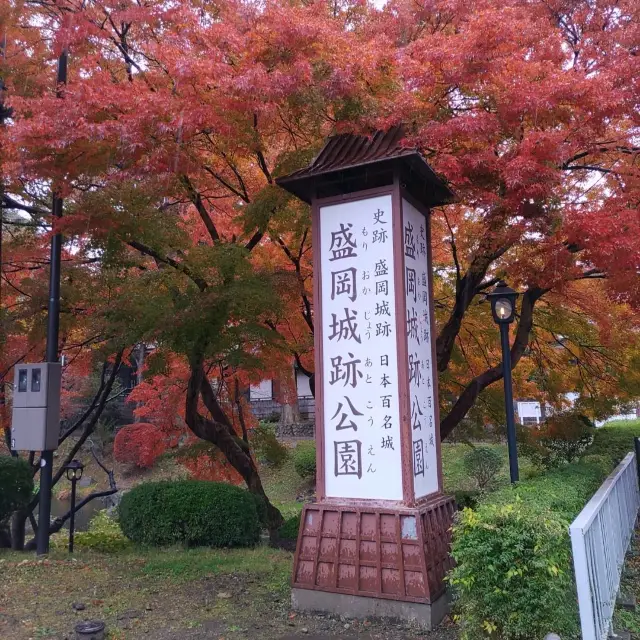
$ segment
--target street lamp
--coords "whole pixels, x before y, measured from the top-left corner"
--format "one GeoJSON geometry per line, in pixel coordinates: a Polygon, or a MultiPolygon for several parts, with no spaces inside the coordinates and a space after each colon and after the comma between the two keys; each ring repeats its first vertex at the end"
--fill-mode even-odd
{"type": "Polygon", "coordinates": [[[71,494],[71,507],[70,520],[69,543],[69,553],[73,553],[74,543],[75,514],[76,494],[76,484],[81,479],[84,467],[84,465],[79,461],[74,459],[64,466],[67,478],[72,483],[71,494]]]}
{"type": "Polygon", "coordinates": [[[514,415],[511,364],[511,358],[509,338],[509,325],[514,321],[516,300],[519,294],[514,290],[507,286],[504,281],[499,281],[494,290],[486,296],[490,301],[494,321],[500,326],[504,385],[507,428],[507,435],[509,456],[510,478],[512,483],[517,482],[519,478],[516,438],[514,415]]]}

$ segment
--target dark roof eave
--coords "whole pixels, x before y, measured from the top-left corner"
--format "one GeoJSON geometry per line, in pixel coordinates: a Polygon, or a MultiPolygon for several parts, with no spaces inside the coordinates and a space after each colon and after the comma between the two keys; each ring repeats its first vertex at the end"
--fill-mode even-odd
{"type": "Polygon", "coordinates": [[[406,152],[398,154],[388,158],[378,158],[350,164],[338,167],[332,167],[325,169],[315,170],[311,167],[304,168],[293,173],[276,179],[276,184],[292,193],[305,202],[311,205],[313,184],[316,178],[327,178],[333,174],[338,175],[344,171],[385,163],[393,163],[399,161],[407,161],[412,170],[423,176],[425,180],[431,183],[439,193],[439,197],[429,206],[439,206],[454,203],[457,199],[453,191],[434,172],[420,153],[412,149],[407,149],[406,152]]]}

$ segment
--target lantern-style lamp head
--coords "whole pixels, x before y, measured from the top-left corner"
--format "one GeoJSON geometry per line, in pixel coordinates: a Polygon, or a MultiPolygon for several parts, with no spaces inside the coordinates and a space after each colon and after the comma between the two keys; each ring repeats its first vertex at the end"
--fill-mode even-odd
{"type": "Polygon", "coordinates": [[[83,472],[84,466],[80,461],[74,459],[68,463],[65,467],[67,479],[71,481],[76,480],[80,480],[83,472]]]}
{"type": "Polygon", "coordinates": [[[516,300],[519,294],[511,288],[503,281],[499,281],[494,290],[486,296],[491,301],[491,307],[494,320],[497,324],[508,324],[513,322],[515,318],[515,306],[516,300]]]}

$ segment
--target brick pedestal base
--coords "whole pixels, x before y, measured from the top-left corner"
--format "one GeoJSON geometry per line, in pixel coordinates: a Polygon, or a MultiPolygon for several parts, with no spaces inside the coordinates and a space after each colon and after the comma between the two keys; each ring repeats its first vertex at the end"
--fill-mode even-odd
{"type": "MultiPolygon", "coordinates": [[[[369,506],[365,503],[344,505],[327,502],[305,505],[303,512],[294,565],[293,586],[299,602],[305,601],[304,609],[337,611],[341,605],[321,606],[324,601],[335,600],[317,594],[318,608],[308,606],[312,594],[300,594],[300,590],[325,592],[352,597],[382,600],[392,600],[423,605],[439,604],[439,611],[443,609],[444,577],[453,563],[449,555],[450,532],[455,506],[453,499],[439,494],[414,508],[398,507],[389,508],[369,506]]],[[[402,606],[392,606],[390,602],[386,609],[397,611],[391,617],[415,618],[402,615],[402,606]]],[[[421,607],[403,607],[408,611],[417,610],[421,607]]],[[[378,605],[377,610],[383,612],[386,607],[378,605]]]]}

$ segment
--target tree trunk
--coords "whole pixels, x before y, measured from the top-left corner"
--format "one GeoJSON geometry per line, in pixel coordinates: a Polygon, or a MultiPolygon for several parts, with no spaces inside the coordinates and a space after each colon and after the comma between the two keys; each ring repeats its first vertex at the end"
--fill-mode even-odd
{"type": "Polygon", "coordinates": [[[294,392],[294,398],[290,398],[291,402],[283,404],[280,422],[281,426],[290,426],[300,422],[300,415],[298,399],[297,384],[297,376],[295,367],[292,367],[293,384],[294,392]]]}
{"type": "Polygon", "coordinates": [[[295,404],[283,404],[280,422],[282,426],[290,426],[299,423],[300,419],[299,409],[297,401],[295,404]]]}
{"type": "Polygon", "coordinates": [[[28,516],[27,512],[24,510],[13,512],[11,519],[10,529],[11,535],[11,548],[15,551],[20,551],[24,550],[25,540],[26,521],[28,516]]]}
{"type": "Polygon", "coordinates": [[[203,366],[203,357],[199,354],[190,360],[191,373],[187,390],[185,419],[190,430],[198,437],[217,446],[228,461],[243,478],[249,491],[263,500],[266,506],[267,516],[267,526],[272,538],[283,523],[283,518],[279,510],[271,504],[265,492],[248,444],[236,434],[230,421],[218,403],[210,383],[206,377],[203,366]],[[213,419],[206,418],[199,413],[198,406],[200,396],[213,419]]]}
{"type": "MultiPolygon", "coordinates": [[[[136,385],[140,385],[143,381],[143,368],[146,355],[146,347],[145,343],[140,343],[138,346],[136,356],[136,385]]],[[[141,420],[139,416],[134,412],[134,423],[139,423],[141,420]]],[[[140,408],[144,404],[140,402],[136,404],[136,409],[140,408]]]]}

